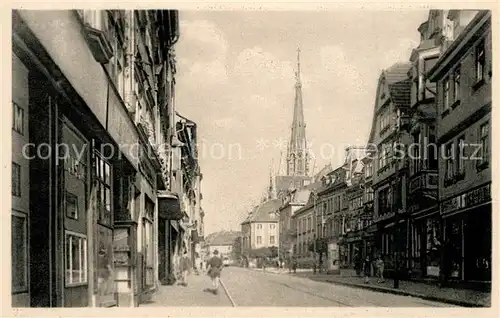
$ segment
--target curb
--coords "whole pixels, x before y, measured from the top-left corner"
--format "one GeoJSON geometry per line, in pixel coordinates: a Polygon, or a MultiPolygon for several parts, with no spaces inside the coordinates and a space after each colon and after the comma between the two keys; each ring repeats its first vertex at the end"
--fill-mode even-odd
{"type": "Polygon", "coordinates": [[[456,305],[464,307],[473,307],[486,308],[491,307],[483,305],[466,301],[453,299],[443,298],[435,296],[422,294],[400,290],[377,286],[374,286],[343,282],[332,280],[326,280],[324,281],[333,284],[342,285],[355,288],[371,290],[380,292],[393,294],[405,296],[409,296],[431,301],[435,301],[445,303],[456,305]]]}

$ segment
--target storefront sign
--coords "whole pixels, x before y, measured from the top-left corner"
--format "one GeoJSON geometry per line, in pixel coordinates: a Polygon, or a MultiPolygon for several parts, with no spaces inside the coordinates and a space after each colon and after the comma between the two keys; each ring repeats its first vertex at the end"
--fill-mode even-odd
{"type": "Polygon", "coordinates": [[[488,185],[475,189],[467,193],[454,197],[443,202],[442,205],[441,212],[445,214],[453,211],[471,207],[487,202],[491,200],[491,194],[490,183],[488,185]]]}

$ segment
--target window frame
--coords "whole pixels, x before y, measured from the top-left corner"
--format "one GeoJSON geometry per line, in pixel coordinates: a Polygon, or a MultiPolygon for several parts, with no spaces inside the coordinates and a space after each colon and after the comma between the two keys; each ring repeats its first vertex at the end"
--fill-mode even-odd
{"type": "Polygon", "coordinates": [[[475,49],[475,76],[476,84],[484,81],[486,76],[486,57],[485,42],[483,38],[476,46],[475,49]],[[479,66],[481,66],[481,70],[479,70],[479,66]]]}
{"type": "Polygon", "coordinates": [[[12,130],[18,133],[19,135],[24,136],[25,126],[24,121],[25,123],[25,112],[24,108],[20,106],[14,101],[12,101],[12,108],[13,106],[12,112],[13,110],[12,117],[12,130]],[[18,116],[18,115],[20,114],[20,120],[18,116]]]}
{"type": "Polygon", "coordinates": [[[446,77],[443,84],[443,111],[448,111],[450,108],[449,89],[450,91],[450,81],[449,77],[446,77]]]}
{"type": "Polygon", "coordinates": [[[445,181],[453,179],[455,175],[455,166],[453,150],[455,142],[456,141],[450,141],[444,145],[445,149],[445,157],[446,155],[445,164],[445,181]]]}
{"type": "Polygon", "coordinates": [[[79,207],[78,196],[68,191],[65,191],[65,196],[64,205],[65,215],[66,217],[74,220],[78,220],[79,218],[79,207]],[[68,205],[69,201],[68,200],[69,198],[74,199],[75,209],[75,215],[73,216],[69,215],[68,212],[68,205]]]}
{"type": "MultiPolygon", "coordinates": [[[[24,286],[14,286],[12,279],[11,279],[11,283],[12,293],[16,294],[29,292],[29,265],[28,267],[29,261],[29,248],[28,225],[29,217],[26,213],[12,209],[11,212],[11,230],[13,234],[12,228],[13,224],[12,218],[17,217],[23,219],[23,231],[24,261],[25,259],[24,266],[24,286]]],[[[13,270],[13,265],[11,269],[12,278],[14,276],[12,272],[13,270]]],[[[14,259],[12,256],[11,266],[14,259]]],[[[12,250],[12,242],[11,244],[11,252],[12,250]]]]}
{"type": "Polygon", "coordinates": [[[12,173],[11,180],[11,195],[17,197],[22,197],[22,185],[21,187],[22,179],[22,166],[18,163],[12,161],[12,166],[11,171],[12,169],[11,175],[12,173]],[[15,176],[17,180],[17,184],[14,184],[14,176],[15,176]]]}
{"type": "Polygon", "coordinates": [[[104,226],[109,227],[113,227],[113,183],[112,179],[113,173],[113,166],[108,160],[104,159],[103,155],[98,151],[94,148],[92,161],[93,167],[93,179],[97,188],[96,199],[97,203],[98,213],[97,223],[104,226]],[[109,211],[106,208],[107,204],[106,199],[106,190],[109,190],[109,211]],[[107,213],[105,212],[109,212],[107,218],[103,218],[103,213],[107,213]],[[104,198],[105,199],[101,198],[102,192],[102,187],[104,187],[104,198]],[[107,177],[106,175],[106,165],[109,168],[107,177]],[[103,172],[103,176],[99,175],[103,172]],[[102,167],[105,170],[101,171],[102,167]],[[107,222],[109,218],[109,224],[107,222]]]}
{"type": "Polygon", "coordinates": [[[486,121],[479,125],[479,134],[478,132],[479,139],[480,145],[481,143],[480,157],[477,164],[478,168],[482,168],[486,167],[489,163],[490,162],[490,158],[489,157],[491,152],[490,141],[490,129],[491,131],[490,121],[486,121]],[[483,128],[487,128],[486,134],[483,134],[483,128]],[[486,152],[485,150],[486,147],[486,152]]]}
{"type": "Polygon", "coordinates": [[[256,244],[262,244],[262,237],[263,236],[260,235],[256,236],[256,244]]]}
{"type": "MultiPolygon", "coordinates": [[[[73,287],[84,286],[88,285],[88,242],[87,235],[68,230],[65,230],[64,235],[64,261],[65,265],[64,268],[65,272],[64,279],[64,287],[73,287]],[[81,258],[82,255],[86,258],[83,260],[80,259],[80,266],[84,265],[84,268],[80,274],[84,273],[83,274],[83,280],[76,282],[72,282],[72,279],[68,283],[68,249],[68,237],[74,237],[78,238],[80,243],[84,240],[84,244],[80,244],[79,245],[79,253],[81,258]],[[83,246],[83,251],[81,250],[83,246]]],[[[71,244],[72,240],[71,239],[70,246],[70,251],[69,255],[71,268],[70,266],[71,276],[69,277],[73,278],[73,272],[72,268],[73,264],[71,244]]]]}
{"type": "Polygon", "coordinates": [[[461,71],[461,67],[460,65],[456,67],[453,73],[453,106],[456,106],[460,101],[460,91],[461,71]]]}
{"type": "Polygon", "coordinates": [[[461,134],[457,139],[456,148],[456,155],[458,156],[455,161],[456,161],[456,174],[459,175],[465,174],[465,161],[466,163],[464,156],[466,155],[464,154],[465,148],[465,134],[461,134]]]}

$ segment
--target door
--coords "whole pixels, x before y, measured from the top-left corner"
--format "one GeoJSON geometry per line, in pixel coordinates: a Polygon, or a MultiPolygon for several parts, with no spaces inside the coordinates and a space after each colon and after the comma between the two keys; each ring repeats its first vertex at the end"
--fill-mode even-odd
{"type": "Polygon", "coordinates": [[[96,264],[94,281],[96,284],[96,307],[108,307],[115,306],[117,302],[116,299],[115,276],[113,256],[113,208],[112,191],[113,187],[112,180],[112,167],[109,161],[99,152],[94,149],[93,156],[93,165],[94,177],[93,184],[96,204],[95,205],[96,211],[95,215],[96,219],[95,227],[96,241],[93,252],[94,252],[96,264]]]}
{"type": "Polygon", "coordinates": [[[87,217],[87,196],[89,168],[88,143],[70,122],[66,119],[62,119],[61,135],[60,154],[64,160],[62,202],[61,207],[64,220],[63,236],[64,240],[63,250],[64,258],[64,276],[63,303],[64,307],[85,307],[89,305],[88,292],[88,274],[87,217]]]}

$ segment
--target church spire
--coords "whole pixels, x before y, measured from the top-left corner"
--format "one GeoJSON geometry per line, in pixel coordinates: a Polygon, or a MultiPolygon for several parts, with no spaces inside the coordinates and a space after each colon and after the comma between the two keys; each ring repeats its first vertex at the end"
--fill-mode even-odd
{"type": "Polygon", "coordinates": [[[270,168],[269,175],[269,182],[268,193],[268,198],[269,200],[274,199],[276,198],[276,194],[273,180],[273,176],[272,169],[274,163],[274,159],[273,161],[273,163],[270,168]]]}
{"type": "Polygon", "coordinates": [[[305,130],[306,125],[305,124],[303,112],[302,89],[300,74],[300,47],[297,50],[297,69],[295,73],[296,80],[295,89],[295,98],[293,118],[290,141],[288,149],[287,160],[287,175],[292,176],[308,176],[308,158],[306,137],[305,130]]]}

